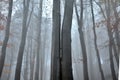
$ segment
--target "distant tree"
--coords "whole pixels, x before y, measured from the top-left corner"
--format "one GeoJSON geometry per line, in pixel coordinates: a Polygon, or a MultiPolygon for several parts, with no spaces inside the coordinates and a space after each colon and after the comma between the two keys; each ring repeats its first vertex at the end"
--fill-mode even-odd
{"type": "Polygon", "coordinates": [[[107,18],[107,28],[109,39],[109,51],[110,65],[112,77],[113,80],[117,80],[116,74],[115,71],[113,59],[112,48],[112,44],[113,42],[111,30],[112,30],[110,22],[111,18],[110,20],[110,1],[109,0],[105,0],[105,7],[107,18]]]}
{"type": "Polygon", "coordinates": [[[102,80],[106,80],[105,79],[104,73],[102,68],[100,55],[99,50],[97,44],[97,40],[96,29],[94,28],[96,28],[95,24],[95,20],[93,6],[93,0],[90,0],[91,8],[92,17],[93,27],[94,39],[94,43],[97,57],[98,61],[98,65],[100,66],[98,66],[100,71],[102,80]]]}
{"type": "Polygon", "coordinates": [[[88,69],[87,55],[85,42],[84,35],[83,30],[82,32],[83,24],[83,0],[81,0],[80,9],[81,7],[80,18],[79,17],[76,4],[75,3],[75,8],[77,19],[78,26],[79,36],[80,41],[82,50],[83,62],[83,72],[84,80],[89,80],[88,69]]]}
{"type": "Polygon", "coordinates": [[[23,0],[23,18],[22,31],[22,36],[19,48],[18,55],[16,68],[15,73],[15,80],[20,80],[21,69],[22,65],[23,55],[26,42],[27,31],[28,29],[28,25],[27,20],[28,22],[28,16],[29,8],[30,0],[23,0]]]}
{"type": "Polygon", "coordinates": [[[9,8],[7,21],[5,33],[5,37],[3,42],[1,54],[0,59],[0,77],[1,79],[2,72],[4,65],[6,53],[7,44],[9,39],[10,30],[11,16],[12,12],[13,0],[9,0],[9,8]]]}
{"type": "MultiPolygon", "coordinates": [[[[37,31],[38,35],[37,35],[37,55],[36,55],[36,70],[35,70],[35,80],[39,80],[39,71],[40,71],[40,68],[39,67],[40,67],[40,64],[39,64],[40,63],[40,45],[41,45],[41,39],[40,38],[41,38],[42,4],[43,4],[43,0],[40,0],[40,3],[39,2],[38,29],[37,29],[38,31],[37,31]]],[[[40,80],[42,80],[41,78],[40,80]]],[[[41,65],[43,65],[41,64],[41,65]]],[[[43,77],[41,76],[41,77],[43,77]]],[[[42,74],[41,74],[42,75],[42,74]]]]}

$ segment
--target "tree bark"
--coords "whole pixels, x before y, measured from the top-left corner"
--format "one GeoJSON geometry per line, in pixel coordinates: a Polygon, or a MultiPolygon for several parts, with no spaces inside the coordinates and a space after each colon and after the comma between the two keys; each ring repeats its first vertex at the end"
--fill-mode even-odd
{"type": "Polygon", "coordinates": [[[12,12],[13,0],[9,0],[9,9],[8,13],[9,11],[8,15],[6,28],[4,41],[3,42],[1,54],[0,59],[0,77],[1,79],[2,72],[4,65],[6,53],[7,44],[9,39],[10,29],[11,18],[12,12]]]}
{"type": "Polygon", "coordinates": [[[51,80],[60,80],[60,31],[61,23],[60,25],[61,21],[61,20],[60,16],[61,18],[60,13],[60,0],[53,0],[53,15],[52,13],[53,17],[53,22],[52,37],[52,49],[51,60],[52,58],[51,65],[51,80]]]}
{"type": "Polygon", "coordinates": [[[71,52],[71,28],[72,22],[73,8],[73,4],[74,0],[65,0],[65,4],[64,17],[62,27],[62,62],[61,60],[62,68],[62,80],[73,80],[72,67],[71,52]]]}

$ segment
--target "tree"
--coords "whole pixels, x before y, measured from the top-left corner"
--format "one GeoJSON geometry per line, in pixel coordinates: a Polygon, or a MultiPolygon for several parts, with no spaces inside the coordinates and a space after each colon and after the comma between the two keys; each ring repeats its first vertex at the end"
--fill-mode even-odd
{"type": "MultiPolygon", "coordinates": [[[[42,14],[42,6],[43,0],[40,0],[39,7],[39,16],[38,21],[39,19],[38,24],[38,30],[37,43],[37,52],[36,65],[35,76],[35,80],[39,80],[39,71],[40,69],[39,70],[40,64],[39,63],[40,57],[39,53],[40,55],[40,48],[41,38],[40,40],[41,36],[41,28],[42,14]]],[[[42,64],[41,63],[41,65],[42,65],[42,64]]],[[[42,77],[42,76],[41,75],[41,77],[42,77]]],[[[42,79],[41,78],[41,80],[42,80],[42,79]]]]}
{"type": "Polygon", "coordinates": [[[107,28],[109,39],[109,52],[110,64],[111,72],[113,80],[117,80],[116,73],[115,72],[113,59],[112,50],[112,42],[113,42],[111,30],[113,29],[109,27],[111,27],[110,20],[110,1],[108,0],[109,1],[105,1],[105,7],[107,18],[107,28]]]}
{"type": "Polygon", "coordinates": [[[80,15],[80,19],[79,17],[76,4],[75,5],[75,9],[77,18],[77,22],[79,27],[78,28],[80,41],[82,50],[83,62],[83,70],[84,80],[89,80],[88,69],[87,55],[85,42],[84,38],[84,34],[82,30],[83,26],[83,0],[81,0],[81,7],[80,5],[81,10],[80,15]]]}
{"type": "MultiPolygon", "coordinates": [[[[119,57],[118,54],[119,54],[119,46],[117,51],[116,44],[115,44],[114,37],[113,37],[113,32],[112,31],[110,31],[112,35],[111,37],[112,39],[111,40],[112,40],[112,47],[114,51],[114,56],[115,56],[115,59],[117,63],[117,65],[119,67],[119,57]]],[[[100,10],[101,10],[102,14],[106,22],[107,21],[107,19],[104,12],[104,10],[102,8],[101,4],[98,2],[95,1],[95,2],[100,7],[100,10]]],[[[118,29],[116,29],[116,27],[114,27],[118,25],[119,19],[118,20],[116,20],[115,25],[113,25],[114,26],[113,29],[115,30],[115,34],[116,34],[116,30],[117,30],[118,33],[118,29]],[[117,24],[117,25],[116,24],[117,24]],[[114,28],[115,28],[115,29],[114,28]]],[[[116,13],[116,10],[114,10],[114,13],[116,13]]],[[[119,39],[116,37],[116,39],[119,39]]],[[[118,41],[117,42],[118,43],[118,41]]],[[[118,46],[118,44],[117,45],[118,46]]],[[[117,18],[116,18],[117,19],[117,18]]],[[[117,34],[118,35],[118,34],[117,34]]]]}
{"type": "Polygon", "coordinates": [[[9,0],[9,9],[8,13],[9,11],[8,15],[6,28],[4,41],[3,42],[2,49],[1,53],[2,53],[0,57],[0,77],[1,79],[2,72],[4,65],[6,53],[7,44],[9,39],[10,30],[11,16],[12,12],[13,0],[9,0]]]}
{"type": "Polygon", "coordinates": [[[52,37],[52,49],[51,60],[52,58],[51,65],[51,80],[61,80],[60,77],[60,66],[61,68],[60,63],[60,28],[61,24],[60,26],[61,21],[60,10],[60,0],[53,0],[53,22],[52,37]]]}
{"type": "Polygon", "coordinates": [[[60,80],[73,80],[72,68],[71,53],[71,30],[72,20],[73,8],[73,4],[74,0],[65,0],[65,4],[64,17],[62,25],[62,58],[61,62],[62,68],[62,79],[60,80]]]}
{"type": "Polygon", "coordinates": [[[20,80],[21,69],[22,65],[23,56],[25,44],[26,44],[26,39],[28,27],[27,23],[28,19],[27,21],[28,17],[29,6],[30,0],[24,1],[26,0],[24,0],[23,5],[24,10],[23,11],[23,18],[22,31],[22,36],[19,48],[18,55],[16,68],[15,75],[15,80],[20,80]]]}
{"type": "Polygon", "coordinates": [[[100,55],[99,50],[97,44],[97,37],[95,27],[96,27],[95,24],[94,12],[93,7],[93,0],[90,0],[91,8],[92,17],[93,27],[94,39],[94,43],[97,57],[98,61],[99,68],[101,75],[102,80],[105,80],[104,72],[103,71],[101,63],[100,55]]]}
{"type": "Polygon", "coordinates": [[[112,8],[114,12],[115,20],[115,24],[114,22],[113,27],[115,34],[115,38],[117,43],[118,51],[114,49],[116,49],[115,44],[116,43],[113,43],[114,53],[118,67],[119,67],[119,60],[120,46],[120,36],[119,38],[120,34],[119,36],[119,30],[118,25],[119,27],[120,18],[118,13],[116,9],[116,7],[117,1],[114,2],[111,0],[112,8]]]}

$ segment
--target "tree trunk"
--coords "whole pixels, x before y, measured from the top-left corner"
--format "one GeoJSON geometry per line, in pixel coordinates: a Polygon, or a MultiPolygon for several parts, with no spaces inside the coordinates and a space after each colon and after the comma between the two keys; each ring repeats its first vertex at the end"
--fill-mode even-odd
{"type": "Polygon", "coordinates": [[[27,44],[26,53],[25,51],[26,55],[24,54],[25,63],[24,64],[24,80],[28,80],[28,70],[29,60],[28,62],[29,57],[28,59],[29,53],[30,41],[28,41],[28,46],[27,44]]]}
{"type": "MultiPolygon", "coordinates": [[[[118,67],[119,67],[119,59],[118,55],[119,57],[120,47],[120,37],[118,28],[120,20],[120,18],[116,9],[116,2],[114,2],[111,0],[112,6],[114,13],[116,21],[115,22],[113,26],[113,30],[114,28],[116,43],[117,41],[118,53],[117,50],[114,54],[114,56],[115,56],[118,67]]],[[[113,45],[114,48],[112,49],[116,50],[115,47],[116,49],[115,44],[113,44],[113,45]]]]}
{"type": "Polygon", "coordinates": [[[105,5],[107,18],[107,27],[109,39],[109,52],[110,64],[111,72],[113,80],[117,80],[116,73],[115,72],[113,59],[112,50],[112,41],[113,43],[111,30],[110,19],[110,4],[109,0],[108,0],[108,4],[105,5]]]}
{"type": "Polygon", "coordinates": [[[4,41],[3,42],[2,49],[1,53],[2,53],[0,57],[0,79],[2,75],[2,72],[4,65],[6,53],[7,44],[9,39],[10,28],[11,18],[12,12],[13,0],[9,0],[9,9],[8,13],[9,11],[8,15],[6,28],[4,41]]]}
{"type": "Polygon", "coordinates": [[[93,27],[94,39],[94,43],[97,57],[98,61],[98,65],[100,66],[98,66],[100,71],[102,80],[105,80],[104,72],[103,71],[101,63],[99,50],[97,44],[97,37],[95,27],[96,27],[95,24],[94,12],[93,7],[93,3],[92,2],[94,1],[90,0],[91,8],[92,15],[93,27]]]}
{"type": "Polygon", "coordinates": [[[60,16],[61,18],[60,13],[60,0],[53,0],[53,22],[52,37],[52,52],[51,57],[52,55],[51,60],[52,58],[51,65],[52,63],[51,68],[51,80],[60,80],[60,28],[61,24],[60,26],[61,21],[60,16]]]}
{"type": "MultiPolygon", "coordinates": [[[[12,46],[11,47],[11,54],[10,65],[9,70],[11,73],[12,70],[13,63],[14,57],[14,49],[15,49],[14,45],[12,46]]],[[[11,74],[10,72],[8,75],[8,79],[6,80],[11,80],[10,77],[11,79],[11,74]]],[[[13,38],[12,40],[12,44],[14,42],[13,38]]]]}
{"type": "MultiPolygon", "coordinates": [[[[79,34],[80,38],[79,36],[82,50],[83,62],[83,70],[84,80],[89,80],[88,69],[87,55],[85,42],[84,38],[84,34],[82,30],[83,24],[83,0],[81,0],[81,7],[80,20],[79,17],[77,9],[77,6],[75,6],[76,11],[75,9],[76,12],[77,20],[79,28],[78,27],[79,34]]],[[[76,5],[76,4],[75,3],[75,5],[76,5]]]]}
{"type": "MultiPolygon", "coordinates": [[[[34,67],[35,61],[34,63],[35,59],[35,54],[31,52],[30,57],[30,80],[33,80],[34,71],[34,67]]],[[[31,47],[31,49],[32,49],[32,48],[31,47]]]]}
{"type": "MultiPolygon", "coordinates": [[[[35,58],[35,54],[33,53],[35,53],[32,46],[33,46],[33,41],[31,37],[30,44],[31,45],[30,50],[30,80],[33,80],[34,70],[35,58]]],[[[31,25],[31,36],[32,36],[33,36],[33,29],[31,25]]]]}
{"type": "MultiPolygon", "coordinates": [[[[38,24],[38,30],[37,43],[37,54],[36,65],[35,76],[35,80],[39,80],[39,75],[40,67],[39,69],[40,65],[39,63],[40,57],[40,51],[41,39],[40,40],[41,36],[41,28],[42,14],[42,6],[43,0],[40,0],[39,7],[39,16],[38,21],[39,19],[38,24]]],[[[41,65],[42,65],[42,64],[41,63],[41,65]]]]}
{"type": "Polygon", "coordinates": [[[15,74],[15,80],[20,80],[20,78],[22,63],[23,58],[24,48],[26,43],[27,29],[28,31],[27,21],[29,8],[29,4],[30,0],[25,1],[25,0],[24,1],[23,6],[24,4],[23,18],[22,31],[22,39],[21,40],[19,49],[18,54],[17,62],[15,74]],[[27,2],[27,3],[26,4],[26,2],[27,2]]]}
{"type": "Polygon", "coordinates": [[[73,8],[73,4],[74,0],[65,0],[65,6],[64,17],[62,27],[62,62],[61,60],[62,68],[62,80],[73,80],[72,67],[71,52],[71,30],[72,22],[73,8]]]}

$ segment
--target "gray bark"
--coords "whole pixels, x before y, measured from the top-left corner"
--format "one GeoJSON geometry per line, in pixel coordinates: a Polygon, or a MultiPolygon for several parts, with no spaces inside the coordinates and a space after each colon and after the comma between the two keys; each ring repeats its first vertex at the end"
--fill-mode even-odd
{"type": "Polygon", "coordinates": [[[60,13],[60,0],[53,0],[53,21],[52,36],[52,49],[51,60],[52,58],[51,65],[51,80],[60,80],[60,25],[61,27],[60,23],[61,21],[60,16],[61,18],[60,13]]]}
{"type": "Polygon", "coordinates": [[[65,0],[65,4],[64,17],[62,27],[62,59],[61,63],[62,67],[61,70],[62,68],[62,79],[60,80],[73,80],[72,66],[71,53],[71,28],[72,22],[73,8],[73,4],[74,0],[65,0]]]}

